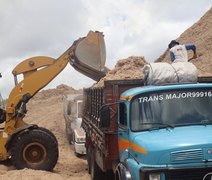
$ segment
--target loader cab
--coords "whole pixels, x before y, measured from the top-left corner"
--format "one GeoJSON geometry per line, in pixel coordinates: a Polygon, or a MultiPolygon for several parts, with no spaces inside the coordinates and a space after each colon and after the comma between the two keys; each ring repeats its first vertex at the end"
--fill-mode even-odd
{"type": "Polygon", "coordinates": [[[0,108],[3,109],[4,109],[4,101],[2,96],[0,92],[0,108]]]}
{"type": "Polygon", "coordinates": [[[0,124],[4,122],[5,122],[6,118],[6,113],[4,109],[4,101],[0,93],[0,124]]]}

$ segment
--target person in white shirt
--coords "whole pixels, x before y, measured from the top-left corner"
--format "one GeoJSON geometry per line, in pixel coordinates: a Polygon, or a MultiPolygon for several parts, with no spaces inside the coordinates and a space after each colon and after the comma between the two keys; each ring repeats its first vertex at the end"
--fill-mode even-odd
{"type": "Polygon", "coordinates": [[[180,43],[175,40],[172,40],[169,44],[168,46],[170,51],[170,59],[173,63],[178,62],[187,62],[191,60],[192,59],[197,58],[196,50],[196,46],[193,44],[188,44],[180,45],[180,43]],[[189,50],[192,50],[193,52],[193,57],[190,59],[188,59],[188,55],[187,51],[189,50]]]}

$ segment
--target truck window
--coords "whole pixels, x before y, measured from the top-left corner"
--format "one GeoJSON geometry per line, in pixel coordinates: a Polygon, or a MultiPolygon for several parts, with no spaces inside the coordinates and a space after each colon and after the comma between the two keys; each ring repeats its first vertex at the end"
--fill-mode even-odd
{"type": "Polygon", "coordinates": [[[212,124],[212,89],[189,89],[187,90],[183,90],[164,92],[157,92],[146,94],[140,95],[133,99],[131,105],[131,130],[136,131],[146,130],[152,128],[161,128],[169,126],[199,125],[204,124],[212,124]]]}
{"type": "Polygon", "coordinates": [[[119,117],[120,122],[120,126],[124,128],[126,128],[127,124],[127,111],[125,103],[120,103],[119,106],[119,113],[120,119],[119,117]]]}

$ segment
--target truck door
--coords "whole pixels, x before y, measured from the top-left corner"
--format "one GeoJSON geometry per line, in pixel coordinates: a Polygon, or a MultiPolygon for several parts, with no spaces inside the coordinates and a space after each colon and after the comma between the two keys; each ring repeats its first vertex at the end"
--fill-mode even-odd
{"type": "Polygon", "coordinates": [[[128,157],[128,154],[126,150],[130,149],[129,148],[129,131],[127,117],[127,107],[125,103],[123,102],[122,101],[119,105],[119,118],[118,135],[119,152],[120,160],[122,161],[128,157]]]}

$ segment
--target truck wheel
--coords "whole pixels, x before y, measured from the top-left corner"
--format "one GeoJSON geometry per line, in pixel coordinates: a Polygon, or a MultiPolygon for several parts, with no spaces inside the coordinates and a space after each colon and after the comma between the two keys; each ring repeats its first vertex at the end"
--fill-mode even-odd
{"type": "Polygon", "coordinates": [[[108,170],[105,174],[105,179],[108,180],[108,179],[111,180],[115,180],[115,175],[113,171],[114,170],[108,170]]]}
{"type": "Polygon", "coordinates": [[[43,128],[37,128],[39,129],[34,129],[19,135],[13,143],[11,151],[11,160],[14,166],[18,169],[29,168],[39,170],[47,170],[49,171],[53,169],[57,162],[58,158],[58,144],[56,139],[54,135],[53,135],[43,128]]]}
{"type": "Polygon", "coordinates": [[[115,180],[131,180],[132,178],[131,174],[128,168],[127,169],[127,165],[122,163],[119,163],[116,169],[115,176],[115,180]]]}
{"type": "Polygon", "coordinates": [[[105,178],[105,173],[100,169],[95,160],[94,150],[92,150],[91,165],[91,179],[94,180],[99,180],[100,178],[104,180],[105,178]]]}

